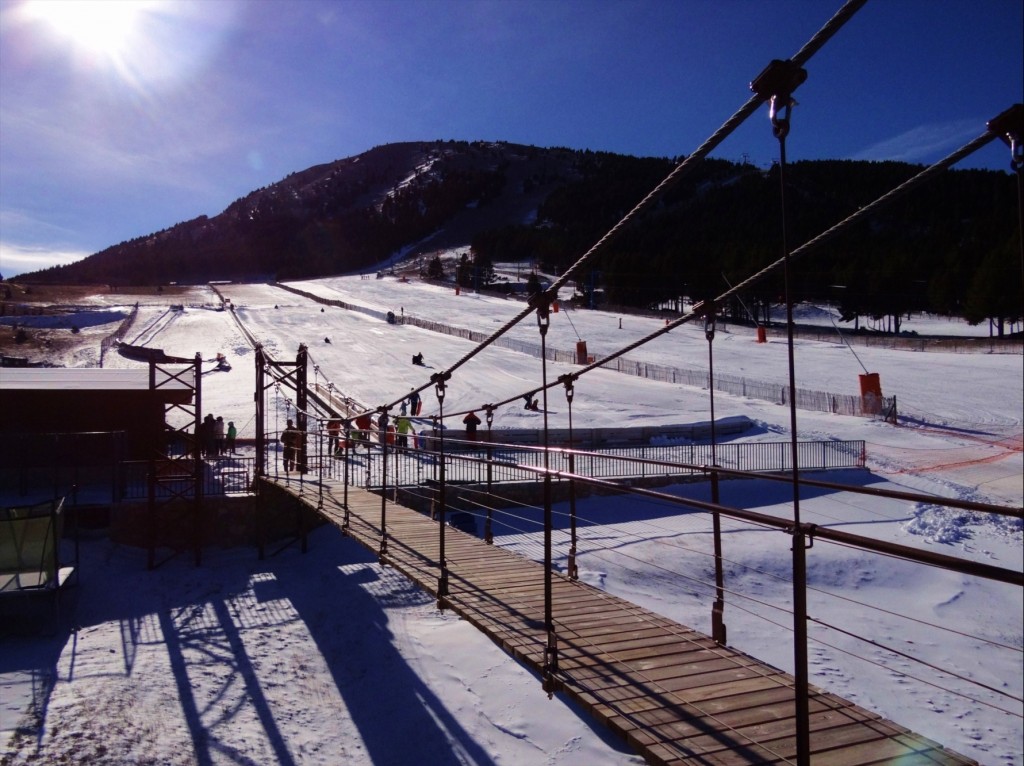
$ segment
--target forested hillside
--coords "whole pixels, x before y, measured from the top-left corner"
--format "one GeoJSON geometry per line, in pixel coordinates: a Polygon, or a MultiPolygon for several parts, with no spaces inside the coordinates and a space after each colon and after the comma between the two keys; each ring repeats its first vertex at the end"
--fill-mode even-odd
{"type": "MultiPolygon", "coordinates": [[[[111,247],[80,262],[23,276],[25,282],[143,284],[306,278],[373,268],[398,253],[423,254],[469,244],[481,265],[501,261],[527,261],[559,274],[602,236],[671,170],[674,160],[495,143],[440,141],[383,145],[357,156],[303,170],[234,202],[216,217],[202,217],[111,247]]],[[[973,321],[1018,319],[1023,316],[1016,180],[1006,172],[952,170],[927,183],[794,266],[793,285],[798,298],[837,302],[848,315],[891,316],[898,331],[899,317],[913,310],[962,315],[973,321]]],[[[613,239],[577,283],[585,304],[600,298],[624,306],[648,307],[679,299],[712,297],[780,257],[782,224],[778,169],[706,159],[674,186],[647,213],[613,239]]],[[[786,170],[786,228],[791,250],[918,172],[921,167],[895,162],[809,161],[791,163],[786,170]]],[[[782,292],[775,278],[749,291],[743,311],[758,314],[782,292]]]]}

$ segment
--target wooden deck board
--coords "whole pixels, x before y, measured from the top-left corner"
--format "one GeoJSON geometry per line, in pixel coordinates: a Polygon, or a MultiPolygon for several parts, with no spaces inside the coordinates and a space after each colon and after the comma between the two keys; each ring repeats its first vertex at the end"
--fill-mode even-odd
{"type": "MultiPolygon", "coordinates": [[[[558,643],[558,682],[560,691],[576,700],[653,764],[736,764],[796,762],[795,708],[792,676],[730,648],[719,645],[706,635],[578,581],[552,573],[552,616],[558,643]]],[[[520,662],[540,674],[543,670],[547,633],[544,621],[544,566],[450,527],[445,530],[448,594],[441,600],[520,662]]],[[[974,762],[835,695],[813,689],[809,703],[812,752],[815,762],[836,766],[853,766],[898,761],[902,764],[969,764],[974,762]]],[[[388,536],[384,561],[436,597],[440,579],[438,523],[428,516],[388,501],[385,516],[388,536]]],[[[381,496],[349,487],[347,534],[377,554],[381,549],[381,496]]],[[[342,485],[326,483],[322,495],[308,484],[300,489],[283,481],[277,483],[339,528],[346,522],[342,485]]]]}

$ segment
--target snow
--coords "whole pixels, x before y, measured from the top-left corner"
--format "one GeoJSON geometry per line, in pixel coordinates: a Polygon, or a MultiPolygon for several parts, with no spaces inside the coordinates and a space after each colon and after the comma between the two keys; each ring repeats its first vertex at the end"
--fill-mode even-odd
{"type": "MultiPolygon", "coordinates": [[[[145,552],[95,537],[84,541],[74,615],[77,631],[46,638],[9,633],[0,640],[0,741],[6,748],[2,763],[201,764],[641,764],[640,758],[563,698],[546,699],[538,680],[481,635],[329,526],[313,533],[307,555],[292,547],[261,562],[250,549],[209,550],[199,568],[183,557],[146,572],[145,552]]],[[[1024,603],[1019,588],[872,555],[817,539],[808,553],[812,681],[985,764],[1024,765],[1021,716],[1024,603]],[[840,630],[869,635],[879,646],[858,642],[840,630]]],[[[869,470],[829,473],[827,480],[1021,507],[1023,372],[1019,355],[913,352],[854,345],[857,357],[881,378],[883,393],[898,396],[902,425],[798,410],[800,439],[864,439],[869,470]]],[[[451,368],[475,347],[469,341],[320,304],[268,285],[219,285],[237,315],[276,358],[289,361],[304,342],[316,367],[311,376],[372,407],[397,401],[432,373],[451,368]],[[408,363],[422,351],[430,370],[408,363]]],[[[710,529],[705,518],[653,501],[580,500],[580,579],[700,630],[710,633],[710,529]]],[[[1024,566],[1020,520],[805,487],[801,497],[801,520],[1015,570],[1024,566]]],[[[233,369],[203,374],[203,409],[237,423],[242,439],[254,437],[254,352],[211,288],[196,288],[183,311],[169,312],[166,297],[144,302],[126,340],[182,357],[226,355],[233,369]]],[[[752,525],[723,519],[728,643],[780,668],[791,671],[791,602],[789,537],[752,525]]],[[[420,283],[353,276],[294,283],[295,288],[365,307],[491,334],[524,309],[525,303],[420,283]]],[[[709,420],[708,392],[597,369],[578,380],[572,405],[573,428],[681,424],[709,420]]],[[[450,413],[517,396],[540,384],[540,360],[526,354],[492,346],[459,367],[448,384],[444,407],[450,413]]],[[[662,319],[567,308],[551,315],[547,347],[571,351],[581,339],[598,358],[665,326],[662,319]]],[[[720,326],[713,344],[715,373],[779,382],[786,381],[786,343],[756,344],[752,329],[720,326]]],[[[862,366],[842,343],[796,342],[798,387],[856,394],[862,366]]],[[[709,348],[701,326],[687,324],[628,354],[631,359],[706,370],[709,348]]],[[[746,416],[757,425],[738,440],[787,441],[790,411],[772,403],[715,393],[715,418],[746,416]]],[[[791,486],[764,480],[722,483],[723,503],[785,518],[793,516],[791,486]]],[[[538,428],[543,418],[514,402],[495,411],[494,428],[538,428]]],[[[504,530],[499,542],[537,559],[540,533],[504,530]]],[[[566,427],[568,407],[561,386],[548,392],[551,428],[566,427]]],[[[131,307],[106,294],[90,308],[110,315],[109,333],[131,307]]],[[[916,316],[903,326],[922,335],[943,333],[949,320],[916,316]]],[[[536,318],[529,315],[508,337],[539,346],[536,318]]],[[[99,354],[78,349],[60,360],[72,367],[95,364],[99,354]]],[[[671,492],[709,499],[706,485],[672,487],[671,492]]],[[[278,396],[270,417],[282,424],[291,405],[278,396]]],[[[105,365],[131,368],[139,364],[109,352],[105,365]]],[[[578,366],[548,363],[548,381],[578,366]]],[[[433,386],[424,389],[425,413],[437,411],[433,386]]],[[[557,534],[557,565],[565,567],[564,535],[557,534]]],[[[81,318],[82,337],[104,330],[81,318]]]]}

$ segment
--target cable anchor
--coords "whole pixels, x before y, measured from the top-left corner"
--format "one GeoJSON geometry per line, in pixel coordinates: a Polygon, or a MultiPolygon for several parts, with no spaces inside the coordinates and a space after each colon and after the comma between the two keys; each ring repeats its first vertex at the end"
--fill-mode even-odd
{"type": "Polygon", "coordinates": [[[446,383],[451,377],[451,372],[440,372],[432,375],[431,380],[435,385],[436,396],[437,396],[439,403],[443,403],[445,395],[446,383]]]}
{"type": "Polygon", "coordinates": [[[1011,169],[1017,172],[1024,170],[1024,105],[1018,102],[987,123],[987,129],[998,136],[1011,149],[1011,169]]]}
{"type": "Polygon", "coordinates": [[[716,317],[713,312],[705,317],[704,330],[706,339],[709,343],[714,340],[716,325],[716,317]]]}
{"type": "Polygon", "coordinates": [[[818,525],[811,523],[804,523],[785,528],[786,531],[794,537],[794,542],[797,536],[806,538],[807,543],[804,549],[809,550],[813,548],[814,540],[814,535],[818,525]]]}
{"type": "Polygon", "coordinates": [[[750,84],[750,89],[759,96],[769,102],[769,116],[775,137],[781,140],[787,136],[790,128],[790,115],[792,107],[798,104],[791,95],[807,78],[807,72],[790,60],[773,60],[750,84]]]}
{"type": "Polygon", "coordinates": [[[571,374],[567,374],[560,377],[559,380],[565,386],[567,402],[571,404],[574,394],[574,383],[577,376],[571,374]]]}
{"type": "Polygon", "coordinates": [[[540,333],[542,336],[546,335],[550,321],[550,302],[546,295],[542,293],[537,295],[531,303],[535,305],[537,313],[537,320],[540,333]]]}

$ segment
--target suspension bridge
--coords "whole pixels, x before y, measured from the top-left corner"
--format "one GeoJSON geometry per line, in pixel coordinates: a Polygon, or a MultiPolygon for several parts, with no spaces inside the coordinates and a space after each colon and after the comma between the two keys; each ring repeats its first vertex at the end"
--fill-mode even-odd
{"type": "MultiPolygon", "coordinates": [[[[1017,519],[1024,518],[1022,509],[875,488],[844,486],[808,476],[808,459],[797,439],[795,396],[789,396],[791,435],[784,459],[767,475],[721,464],[712,431],[710,460],[626,458],[658,467],[666,476],[695,475],[711,484],[710,500],[683,499],[653,487],[619,481],[577,468],[578,460],[602,458],[576,448],[572,420],[572,400],[575,381],[688,322],[703,321],[711,361],[717,306],[770,276],[783,275],[787,308],[789,391],[796,391],[790,273],[792,264],[995,139],[1007,142],[1019,181],[1024,178],[1024,108],[1019,103],[992,119],[977,138],[793,250],[785,240],[786,138],[790,131],[794,92],[807,76],[804,65],[863,6],[863,0],[851,0],[792,58],[773,62],[751,82],[752,97],[549,287],[533,296],[522,311],[445,369],[432,374],[413,393],[432,390],[437,400],[431,444],[438,470],[428,480],[398,482],[391,478],[395,464],[421,461],[387,437],[392,414],[409,395],[371,407],[309,381],[305,347],[293,362],[274,359],[249,335],[256,348],[256,490],[261,494],[282,493],[336,526],[437,598],[439,607],[457,612],[540,677],[546,692],[572,697],[654,764],[827,763],[972,763],[969,759],[845,699],[810,684],[808,662],[807,561],[817,540],[1022,588],[1021,572],[899,545],[808,522],[801,517],[801,492],[812,488],[944,506],[1017,519]],[[546,332],[558,290],[577,275],[625,227],[631,224],[680,178],[765,103],[779,144],[783,234],[780,259],[650,334],[554,380],[548,379],[546,332]],[[701,515],[707,522],[714,570],[705,584],[714,595],[709,636],[611,595],[578,579],[576,491],[582,490],[647,498],[701,515]],[[720,525],[727,518],[777,532],[792,554],[792,674],[728,647],[725,618],[726,596],[720,525]],[[444,423],[470,411],[445,412],[446,388],[462,367],[531,315],[536,319],[540,342],[540,378],[526,391],[472,408],[485,414],[488,434],[481,444],[463,445],[445,435],[444,423]],[[541,395],[544,415],[536,461],[514,460],[515,480],[500,478],[511,462],[494,454],[493,411],[541,395]],[[523,556],[494,543],[491,527],[500,497],[510,506],[514,486],[530,490],[541,518],[538,556],[523,556]],[[721,502],[719,479],[755,475],[792,486],[792,516],[782,519],[721,502]],[[269,391],[285,392],[298,436],[284,457],[295,468],[283,475],[268,471],[270,447],[278,438],[269,421],[269,391]],[[548,391],[564,387],[569,407],[567,440],[554,448],[546,407],[548,391]],[[483,538],[461,532],[446,524],[457,496],[486,521],[483,538]],[[375,415],[381,439],[370,442],[354,434],[353,421],[375,415]],[[380,465],[379,477],[357,488],[351,474],[366,467],[372,451],[380,465]],[[553,502],[556,485],[568,493],[568,519],[556,524],[553,502]],[[477,477],[471,482],[452,481],[448,474],[457,465],[472,465],[477,477]],[[327,424],[342,421],[344,450],[339,452],[327,424]],[[365,457],[351,449],[357,442],[365,445],[365,457]],[[555,467],[556,454],[569,456],[555,467]]],[[[714,362],[709,363],[710,422],[714,424],[714,362]]],[[[306,529],[301,521],[295,535],[305,545],[306,529]]]]}
{"type": "MultiPolygon", "coordinates": [[[[454,610],[517,660],[543,678],[545,691],[567,695],[622,737],[651,764],[714,763],[718,764],[791,763],[799,756],[795,678],[709,637],[560,572],[545,578],[544,566],[465,533],[435,522],[429,516],[334,480],[315,485],[282,478],[274,484],[304,503],[436,598],[441,608],[454,610]]],[[[902,763],[965,764],[974,762],[836,695],[811,687],[806,691],[808,755],[819,763],[902,763]]]]}

